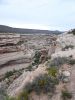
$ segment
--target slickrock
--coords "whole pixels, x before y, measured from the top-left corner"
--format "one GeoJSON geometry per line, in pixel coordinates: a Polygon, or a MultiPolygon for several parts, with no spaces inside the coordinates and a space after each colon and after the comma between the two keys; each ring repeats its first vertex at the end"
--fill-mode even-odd
{"type": "Polygon", "coordinates": [[[42,74],[46,73],[45,69],[47,68],[42,66],[44,65],[39,65],[39,66],[35,71],[29,72],[25,72],[24,70],[24,73],[10,85],[7,91],[7,93],[11,96],[15,96],[19,94],[27,84],[27,83],[31,83],[35,78],[41,74],[42,74]]]}

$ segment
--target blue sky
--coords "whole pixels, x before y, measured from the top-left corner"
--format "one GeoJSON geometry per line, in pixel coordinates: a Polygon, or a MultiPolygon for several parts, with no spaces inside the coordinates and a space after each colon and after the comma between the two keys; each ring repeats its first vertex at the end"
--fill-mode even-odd
{"type": "Polygon", "coordinates": [[[5,25],[13,26],[13,27],[30,28],[41,29],[58,30],[68,30],[74,28],[75,28],[75,0],[0,0],[0,24],[5,25]]]}

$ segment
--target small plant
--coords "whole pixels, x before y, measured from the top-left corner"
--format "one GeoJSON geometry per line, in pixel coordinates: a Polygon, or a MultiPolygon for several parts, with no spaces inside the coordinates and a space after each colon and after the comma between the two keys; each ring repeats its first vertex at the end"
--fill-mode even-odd
{"type": "Polygon", "coordinates": [[[48,72],[48,76],[49,75],[52,77],[56,77],[58,72],[56,67],[51,67],[47,69],[48,72]]]}
{"type": "Polygon", "coordinates": [[[72,98],[72,93],[71,93],[66,90],[64,90],[63,92],[62,90],[62,95],[61,95],[63,100],[67,100],[72,98]]]}

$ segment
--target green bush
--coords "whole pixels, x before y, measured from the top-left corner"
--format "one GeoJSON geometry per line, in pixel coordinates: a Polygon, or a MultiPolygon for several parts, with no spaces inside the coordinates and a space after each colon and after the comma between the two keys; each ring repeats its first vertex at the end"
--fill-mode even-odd
{"type": "Polygon", "coordinates": [[[34,58],[34,62],[35,64],[39,64],[40,62],[40,56],[41,56],[40,52],[36,51],[35,54],[34,58]]]}
{"type": "Polygon", "coordinates": [[[48,76],[49,75],[52,77],[56,77],[58,72],[56,67],[51,67],[47,69],[48,72],[48,76]]]}
{"type": "Polygon", "coordinates": [[[62,91],[62,98],[63,100],[67,100],[72,98],[72,93],[71,93],[66,90],[64,91],[62,91]]]}

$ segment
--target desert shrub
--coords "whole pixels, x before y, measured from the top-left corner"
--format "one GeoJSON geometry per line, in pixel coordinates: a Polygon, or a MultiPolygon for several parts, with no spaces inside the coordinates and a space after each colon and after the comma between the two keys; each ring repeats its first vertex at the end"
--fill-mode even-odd
{"type": "Polygon", "coordinates": [[[66,90],[64,91],[62,91],[62,95],[61,95],[63,100],[67,100],[72,98],[72,93],[71,93],[66,90]]]}
{"type": "Polygon", "coordinates": [[[29,100],[28,97],[29,99],[29,94],[33,91],[38,95],[43,92],[44,93],[52,93],[53,94],[55,90],[55,85],[58,84],[58,80],[56,78],[54,79],[49,76],[50,75],[44,74],[46,75],[41,75],[37,77],[36,76],[36,80],[35,78],[32,83],[28,83],[23,90],[23,92],[16,98],[18,99],[8,99],[11,100],[29,100]]]}
{"type": "Polygon", "coordinates": [[[10,71],[5,73],[5,77],[3,78],[8,78],[13,75],[16,71],[17,70],[12,70],[14,71],[10,71]]]}
{"type": "Polygon", "coordinates": [[[35,78],[37,79],[34,79],[32,83],[28,83],[24,89],[25,90],[29,93],[27,94],[29,94],[33,91],[37,93],[38,95],[43,92],[44,93],[50,93],[48,92],[53,93],[54,93],[55,89],[55,85],[58,84],[58,80],[57,79],[53,79],[49,76],[47,74],[45,75],[41,75],[38,77],[35,78]]]}
{"type": "Polygon", "coordinates": [[[33,81],[31,85],[29,83],[29,88],[27,85],[26,88],[29,92],[34,91],[38,94],[40,94],[42,92],[46,93],[50,92],[54,92],[55,89],[56,79],[52,79],[50,76],[46,75],[42,75],[38,77],[34,80],[33,81]],[[28,87],[28,88],[27,89],[27,87],[28,87]]]}
{"type": "Polygon", "coordinates": [[[17,43],[17,45],[21,45],[25,42],[22,40],[21,40],[17,43]]]}
{"type": "Polygon", "coordinates": [[[32,67],[34,66],[30,65],[25,69],[28,71],[32,71],[32,67]]]}
{"type": "Polygon", "coordinates": [[[8,78],[13,75],[13,72],[11,70],[9,73],[8,71],[5,75],[5,78],[8,78]]]}
{"type": "Polygon", "coordinates": [[[75,63],[75,59],[70,59],[69,62],[70,65],[74,65],[75,63]]]}
{"type": "Polygon", "coordinates": [[[41,56],[40,52],[36,51],[35,54],[34,58],[34,62],[35,64],[39,64],[40,62],[40,56],[41,56]]]}
{"type": "Polygon", "coordinates": [[[65,46],[63,49],[62,47],[62,51],[66,51],[65,50],[70,48],[73,49],[75,47],[72,45],[69,45],[65,46]]]}
{"type": "Polygon", "coordinates": [[[53,67],[54,67],[54,66],[58,68],[62,65],[66,63],[68,63],[68,58],[66,57],[59,57],[55,58],[53,60],[49,61],[48,62],[47,66],[48,68],[53,67]]]}
{"type": "Polygon", "coordinates": [[[51,67],[47,69],[48,72],[48,76],[49,75],[52,77],[56,77],[58,72],[56,67],[51,67]]]}

